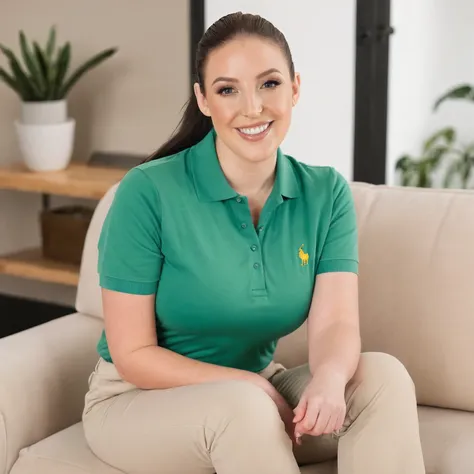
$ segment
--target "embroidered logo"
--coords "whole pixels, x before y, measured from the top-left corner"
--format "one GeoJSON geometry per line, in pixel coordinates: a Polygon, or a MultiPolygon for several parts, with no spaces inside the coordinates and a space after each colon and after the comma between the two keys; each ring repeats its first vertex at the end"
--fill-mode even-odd
{"type": "Polygon", "coordinates": [[[302,244],[299,249],[298,254],[298,255],[301,260],[301,266],[305,266],[308,264],[309,258],[309,254],[304,252],[303,248],[304,244],[302,244]]]}

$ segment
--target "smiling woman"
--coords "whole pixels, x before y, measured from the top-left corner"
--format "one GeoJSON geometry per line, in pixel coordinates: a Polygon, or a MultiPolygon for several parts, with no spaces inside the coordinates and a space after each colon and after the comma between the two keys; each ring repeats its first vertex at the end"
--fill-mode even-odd
{"type": "Polygon", "coordinates": [[[258,15],[235,13],[221,18],[206,31],[197,48],[194,91],[176,133],[150,159],[128,172],[119,185],[99,236],[99,270],[106,330],[98,343],[99,362],[91,378],[83,418],[86,437],[92,450],[107,463],[125,472],[180,474],[300,473],[298,462],[336,458],[339,435],[344,434],[339,450],[339,474],[422,474],[424,470],[417,430],[416,405],[412,382],[401,364],[388,356],[360,356],[358,309],[358,245],[355,209],[349,185],[333,167],[304,165],[279,148],[290,126],[293,108],[299,98],[300,84],[285,37],[274,25],[258,15]],[[299,327],[308,320],[309,364],[288,370],[273,360],[277,341],[299,327]],[[379,435],[389,425],[391,433],[382,439],[379,435]],[[381,454],[370,457],[374,442],[381,454]],[[301,451],[303,435],[307,449],[301,451]]]}

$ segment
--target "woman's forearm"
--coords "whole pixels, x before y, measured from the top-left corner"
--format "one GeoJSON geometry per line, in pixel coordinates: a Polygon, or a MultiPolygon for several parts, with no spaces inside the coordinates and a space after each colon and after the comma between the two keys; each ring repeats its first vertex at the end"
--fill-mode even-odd
{"type": "Polygon", "coordinates": [[[313,375],[320,371],[328,371],[343,377],[346,383],[351,379],[357,368],[361,350],[361,343],[359,330],[356,326],[345,323],[336,322],[328,326],[322,331],[310,338],[309,343],[309,364],[310,370],[313,375]]]}
{"type": "Polygon", "coordinates": [[[141,389],[162,389],[225,380],[246,380],[259,386],[267,392],[271,391],[271,384],[264,378],[256,373],[243,370],[220,366],[199,361],[186,357],[164,348],[157,346],[148,346],[135,351],[127,355],[120,363],[115,363],[120,374],[125,380],[141,389]]]}

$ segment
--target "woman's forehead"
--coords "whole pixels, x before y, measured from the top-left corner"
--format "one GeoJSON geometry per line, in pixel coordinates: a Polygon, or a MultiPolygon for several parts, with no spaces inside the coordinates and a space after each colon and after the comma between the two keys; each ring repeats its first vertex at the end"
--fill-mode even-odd
{"type": "Polygon", "coordinates": [[[270,40],[268,40],[253,36],[239,36],[212,51],[209,56],[206,62],[205,74],[207,75],[206,79],[213,81],[216,76],[227,76],[235,78],[244,78],[248,77],[255,78],[264,71],[275,69],[284,74],[288,69],[287,61],[280,47],[270,40]]]}

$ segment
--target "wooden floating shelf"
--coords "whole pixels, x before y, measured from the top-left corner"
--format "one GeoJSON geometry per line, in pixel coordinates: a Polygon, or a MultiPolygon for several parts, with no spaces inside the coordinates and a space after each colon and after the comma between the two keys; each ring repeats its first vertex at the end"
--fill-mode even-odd
{"type": "Polygon", "coordinates": [[[121,180],[127,171],[126,169],[113,168],[93,166],[88,166],[87,164],[71,163],[67,169],[59,171],[35,172],[30,171],[22,164],[17,164],[6,167],[0,167],[0,189],[6,189],[18,191],[43,193],[82,198],[100,200],[112,186],[121,180]]]}
{"type": "Polygon", "coordinates": [[[46,282],[62,284],[72,286],[77,286],[79,279],[79,266],[57,262],[43,258],[42,254],[40,249],[29,249],[8,255],[0,256],[0,274],[3,274],[46,282]]]}

